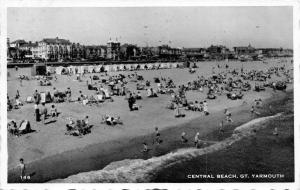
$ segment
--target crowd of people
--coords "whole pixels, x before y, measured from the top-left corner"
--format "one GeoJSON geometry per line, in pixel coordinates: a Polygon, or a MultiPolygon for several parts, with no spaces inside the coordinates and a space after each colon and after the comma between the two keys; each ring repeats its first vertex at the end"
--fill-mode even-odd
{"type": "MultiPolygon", "coordinates": [[[[234,100],[243,99],[245,93],[253,89],[258,92],[268,87],[274,90],[285,90],[287,84],[292,82],[292,71],[284,66],[276,67],[271,67],[265,71],[253,70],[245,71],[243,67],[239,70],[235,68],[231,68],[227,64],[224,66],[218,64],[217,68],[213,67],[212,74],[206,77],[195,75],[195,80],[187,82],[186,84],[176,84],[172,78],[162,76],[153,78],[153,82],[144,79],[143,75],[138,75],[137,71],[127,75],[121,74],[108,75],[107,71],[104,77],[100,77],[96,75],[85,76],[84,73],[76,75],[75,81],[81,82],[85,78],[88,90],[94,91],[94,95],[85,95],[81,89],[78,97],[74,97],[70,86],[60,92],[55,86],[52,92],[39,92],[35,90],[32,96],[26,97],[25,102],[21,101],[20,94],[18,90],[14,99],[7,97],[7,110],[11,111],[14,109],[18,109],[26,103],[33,103],[35,121],[44,123],[45,124],[53,122],[59,115],[55,104],[63,102],[76,102],[85,105],[92,105],[105,102],[105,101],[114,102],[113,96],[124,96],[128,103],[129,111],[137,111],[142,107],[136,102],[144,97],[149,98],[156,98],[163,94],[170,96],[170,101],[167,105],[168,109],[174,110],[174,117],[179,118],[186,116],[187,111],[199,112],[206,116],[210,114],[209,110],[208,103],[221,96],[226,95],[229,99],[234,100]],[[196,91],[200,93],[206,93],[206,99],[194,100],[188,100],[187,95],[188,91],[196,91]],[[136,91],[128,88],[128,84],[136,83],[136,91]],[[285,76],[284,80],[272,80],[273,76],[278,77],[285,76]],[[251,86],[250,82],[255,82],[254,88],[251,86]],[[53,104],[49,108],[45,105],[49,104],[53,104]]],[[[108,125],[115,125],[120,123],[120,116],[112,117],[107,115],[101,119],[108,125]]],[[[46,76],[36,77],[40,82],[41,85],[53,84],[50,80],[57,80],[56,74],[53,76],[46,76]]],[[[233,122],[231,114],[225,109],[226,122],[233,122]]],[[[256,115],[261,115],[253,105],[251,108],[251,114],[256,115]]],[[[195,68],[188,69],[194,75],[195,68]]],[[[79,125],[77,121],[77,126],[84,126],[84,124],[79,125]]],[[[254,102],[259,104],[262,100],[254,102]]],[[[20,77],[20,80],[24,80],[24,77],[20,77]]],[[[67,129],[71,129],[68,123],[67,129]]]]}

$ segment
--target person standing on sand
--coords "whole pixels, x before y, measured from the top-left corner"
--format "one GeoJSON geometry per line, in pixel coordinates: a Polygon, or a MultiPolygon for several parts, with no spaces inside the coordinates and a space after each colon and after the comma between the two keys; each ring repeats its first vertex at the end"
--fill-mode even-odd
{"type": "Polygon", "coordinates": [[[224,121],[222,120],[219,125],[220,126],[219,131],[219,133],[222,133],[223,135],[224,131],[224,121]]]}
{"type": "Polygon", "coordinates": [[[42,111],[41,115],[42,115],[43,124],[46,124],[47,115],[48,111],[45,105],[45,103],[42,103],[42,111]]]}
{"type": "Polygon", "coordinates": [[[39,122],[40,120],[40,115],[39,108],[37,103],[35,103],[34,107],[35,111],[34,114],[36,122],[39,122]]]}
{"type": "Polygon", "coordinates": [[[200,133],[198,132],[197,132],[194,139],[194,143],[196,148],[198,148],[198,144],[200,140],[199,137],[200,133]]]}
{"type": "Polygon", "coordinates": [[[156,143],[156,144],[160,144],[161,143],[160,134],[158,130],[158,127],[155,127],[155,138],[153,142],[153,144],[156,143]]]}
{"type": "Polygon", "coordinates": [[[68,87],[66,91],[67,98],[68,102],[71,102],[71,92],[72,94],[70,87],[68,87]]]}
{"type": "Polygon", "coordinates": [[[209,115],[208,109],[208,105],[206,101],[207,100],[204,100],[203,105],[204,116],[205,115],[209,115]]]}
{"type": "Polygon", "coordinates": [[[25,169],[26,169],[23,158],[22,159],[21,157],[19,166],[20,168],[20,177],[22,181],[24,181],[26,177],[25,174],[25,169]]]}

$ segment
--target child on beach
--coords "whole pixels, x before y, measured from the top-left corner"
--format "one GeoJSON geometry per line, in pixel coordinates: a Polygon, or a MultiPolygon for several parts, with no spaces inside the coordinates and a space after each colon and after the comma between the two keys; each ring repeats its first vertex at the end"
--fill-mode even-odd
{"type": "Polygon", "coordinates": [[[146,153],[147,152],[149,151],[147,144],[147,143],[144,142],[143,144],[143,148],[142,152],[146,153]]]}
{"type": "Polygon", "coordinates": [[[155,127],[155,138],[153,142],[153,144],[156,143],[156,144],[160,144],[161,143],[160,134],[158,130],[158,127],[155,127]]]}
{"type": "Polygon", "coordinates": [[[219,131],[219,133],[222,133],[223,135],[224,131],[224,121],[222,120],[219,125],[220,126],[219,131]]]}
{"type": "Polygon", "coordinates": [[[197,132],[194,139],[194,143],[196,148],[198,148],[198,144],[200,140],[199,137],[200,133],[198,132],[197,132]]]}
{"type": "Polygon", "coordinates": [[[52,117],[52,119],[55,119],[57,116],[58,115],[57,110],[54,104],[53,104],[50,109],[50,113],[52,117]]]}
{"type": "Polygon", "coordinates": [[[278,131],[277,127],[275,127],[273,133],[273,135],[278,136],[278,131]]]}
{"type": "Polygon", "coordinates": [[[181,136],[181,140],[183,143],[187,143],[188,141],[188,139],[186,137],[186,133],[184,132],[182,132],[181,136]]]}
{"type": "Polygon", "coordinates": [[[24,181],[26,177],[25,174],[25,166],[23,158],[22,159],[21,157],[19,166],[20,168],[20,177],[22,181],[24,181]]]}
{"type": "Polygon", "coordinates": [[[255,114],[256,115],[260,115],[260,113],[256,111],[255,110],[254,106],[252,106],[250,111],[252,116],[255,114]]]}

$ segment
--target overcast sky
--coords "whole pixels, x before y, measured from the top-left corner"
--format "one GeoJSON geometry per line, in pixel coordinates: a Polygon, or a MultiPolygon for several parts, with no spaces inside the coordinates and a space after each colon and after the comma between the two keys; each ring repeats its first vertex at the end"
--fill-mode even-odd
{"type": "Polygon", "coordinates": [[[121,43],[130,43],[142,46],[155,46],[163,44],[168,44],[174,47],[207,47],[212,44],[216,45],[220,44],[225,45],[231,48],[234,46],[244,46],[250,44],[255,47],[275,47],[292,48],[293,44],[293,18],[292,7],[167,7],[159,8],[155,7],[139,8],[86,8],[8,8],[7,34],[11,41],[18,39],[23,39],[29,41],[37,41],[46,38],[52,38],[56,37],[68,39],[73,42],[78,42],[87,45],[95,45],[106,44],[111,37],[114,41],[117,37],[121,43]]]}

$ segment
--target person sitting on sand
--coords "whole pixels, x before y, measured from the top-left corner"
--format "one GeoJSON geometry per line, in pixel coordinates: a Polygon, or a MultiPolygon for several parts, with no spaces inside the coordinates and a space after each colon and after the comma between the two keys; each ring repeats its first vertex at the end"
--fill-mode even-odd
{"type": "Polygon", "coordinates": [[[259,99],[255,99],[255,103],[256,107],[261,108],[262,106],[262,99],[260,97],[259,99]]]}
{"type": "Polygon", "coordinates": [[[260,113],[256,111],[255,112],[255,108],[256,107],[252,106],[250,111],[251,113],[251,115],[257,114],[255,115],[260,115],[260,113]]]}
{"type": "Polygon", "coordinates": [[[273,133],[273,135],[278,136],[279,134],[278,135],[278,131],[277,127],[275,127],[273,133]]]}
{"type": "Polygon", "coordinates": [[[186,133],[184,132],[182,132],[181,136],[181,140],[183,143],[187,143],[188,141],[188,139],[186,137],[186,133]]]}
{"type": "Polygon", "coordinates": [[[138,91],[136,97],[137,100],[141,100],[142,98],[140,91],[138,91]]]}
{"type": "Polygon", "coordinates": [[[52,119],[56,118],[58,115],[57,110],[54,104],[53,104],[50,109],[50,113],[52,117],[52,119]]]}
{"type": "Polygon", "coordinates": [[[225,108],[224,113],[226,117],[226,121],[229,122],[233,122],[233,121],[231,117],[232,113],[231,115],[231,111],[230,113],[228,109],[226,109],[225,108]]]}
{"type": "Polygon", "coordinates": [[[142,153],[143,152],[148,152],[149,150],[147,145],[148,144],[144,142],[143,145],[142,153]]]}
{"type": "Polygon", "coordinates": [[[113,126],[117,124],[118,124],[122,125],[123,123],[120,118],[120,116],[114,117],[113,117],[109,115],[105,115],[103,116],[102,117],[102,122],[100,123],[106,123],[107,125],[111,125],[113,126]]]}

